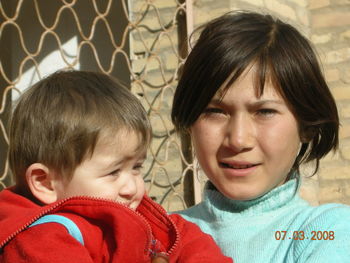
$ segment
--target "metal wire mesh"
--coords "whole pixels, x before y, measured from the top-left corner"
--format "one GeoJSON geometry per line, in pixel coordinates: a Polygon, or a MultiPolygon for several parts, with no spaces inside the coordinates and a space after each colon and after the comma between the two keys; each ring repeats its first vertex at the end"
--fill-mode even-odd
{"type": "Polygon", "coordinates": [[[153,138],[145,168],[145,179],[151,196],[169,210],[178,210],[186,207],[184,193],[186,174],[190,176],[193,167],[189,151],[183,155],[180,139],[175,133],[169,117],[172,99],[177,82],[177,74],[186,54],[182,53],[181,49],[186,39],[186,32],[184,32],[186,5],[180,1],[146,0],[129,1],[125,0],[12,0],[0,2],[0,88],[0,153],[0,190],[13,183],[6,158],[8,141],[7,130],[7,123],[13,102],[23,90],[48,74],[62,68],[71,68],[100,71],[117,77],[130,86],[132,92],[138,96],[147,110],[153,126],[153,138]]]}

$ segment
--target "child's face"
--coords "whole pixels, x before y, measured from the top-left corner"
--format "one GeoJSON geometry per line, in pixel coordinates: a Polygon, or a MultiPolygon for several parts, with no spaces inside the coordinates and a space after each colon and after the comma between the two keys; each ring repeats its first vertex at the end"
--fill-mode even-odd
{"type": "Polygon", "coordinates": [[[237,200],[250,200],[261,196],[270,190],[284,183],[289,172],[294,163],[300,147],[300,140],[297,121],[283,99],[276,91],[271,83],[266,83],[263,95],[259,98],[253,85],[255,66],[248,71],[244,72],[240,78],[229,88],[225,96],[220,101],[220,95],[215,96],[204,111],[191,128],[191,135],[197,157],[205,173],[218,190],[229,198],[237,200]]]}
{"type": "Polygon", "coordinates": [[[140,203],[145,192],[145,188],[141,170],[144,161],[147,153],[137,151],[140,141],[138,137],[134,132],[121,131],[112,136],[105,137],[97,142],[94,152],[91,158],[85,159],[75,170],[71,181],[67,182],[62,182],[62,180],[55,180],[55,184],[57,192],[57,200],[73,196],[90,196],[107,199],[125,204],[132,209],[136,209],[140,203]]]}

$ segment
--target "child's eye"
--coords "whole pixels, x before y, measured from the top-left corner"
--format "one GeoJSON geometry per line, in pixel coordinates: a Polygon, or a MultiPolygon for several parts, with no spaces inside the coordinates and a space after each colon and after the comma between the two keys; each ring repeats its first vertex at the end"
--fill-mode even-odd
{"type": "Polygon", "coordinates": [[[115,176],[119,176],[120,170],[121,169],[117,169],[113,171],[108,174],[109,175],[115,176]]]}
{"type": "Polygon", "coordinates": [[[143,163],[139,163],[141,164],[137,164],[132,168],[137,171],[141,171],[143,168],[143,163]]]}

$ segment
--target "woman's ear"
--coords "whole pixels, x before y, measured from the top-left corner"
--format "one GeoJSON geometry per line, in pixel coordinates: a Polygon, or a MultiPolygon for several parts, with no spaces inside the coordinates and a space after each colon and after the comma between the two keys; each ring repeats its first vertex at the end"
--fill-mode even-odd
{"type": "Polygon", "coordinates": [[[185,134],[191,137],[192,137],[192,132],[191,127],[186,128],[183,132],[185,134]]]}
{"type": "Polygon", "coordinates": [[[57,201],[57,194],[53,183],[54,175],[52,171],[45,165],[41,163],[34,163],[27,168],[26,173],[26,180],[29,188],[33,196],[38,199],[41,203],[45,204],[49,204],[57,201]]]}
{"type": "Polygon", "coordinates": [[[301,131],[301,135],[300,138],[302,143],[309,143],[313,139],[316,134],[316,129],[313,127],[308,127],[304,128],[302,132],[301,131]]]}

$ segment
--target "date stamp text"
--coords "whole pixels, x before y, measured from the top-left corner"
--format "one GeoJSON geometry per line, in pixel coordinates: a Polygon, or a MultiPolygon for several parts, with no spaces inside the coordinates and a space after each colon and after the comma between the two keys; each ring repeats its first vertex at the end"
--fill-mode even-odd
{"type": "Polygon", "coordinates": [[[303,231],[275,231],[274,236],[276,241],[277,240],[285,240],[289,239],[294,240],[307,240],[305,239],[314,240],[333,240],[335,239],[335,235],[334,231],[312,231],[309,233],[307,233],[303,231]]]}

